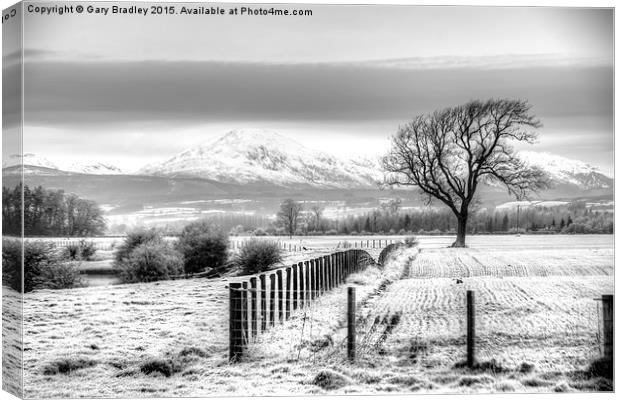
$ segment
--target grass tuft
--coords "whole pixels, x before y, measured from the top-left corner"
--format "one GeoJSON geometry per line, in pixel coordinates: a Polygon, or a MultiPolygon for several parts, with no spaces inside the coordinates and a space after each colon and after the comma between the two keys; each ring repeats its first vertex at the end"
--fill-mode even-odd
{"type": "Polygon", "coordinates": [[[606,392],[614,390],[613,385],[613,380],[602,377],[597,378],[590,379],[588,380],[575,382],[571,383],[571,386],[576,389],[583,391],[594,392],[606,392]]]}
{"type": "Polygon", "coordinates": [[[571,387],[566,381],[563,381],[558,383],[554,386],[553,391],[556,392],[562,393],[565,392],[570,392],[574,391],[571,387]]]}
{"type": "Polygon", "coordinates": [[[169,360],[157,359],[153,359],[145,362],[140,365],[140,370],[143,374],[148,375],[155,373],[160,373],[166,377],[170,377],[175,371],[174,365],[169,360]]]}
{"type": "Polygon", "coordinates": [[[480,375],[476,376],[464,376],[460,378],[458,382],[458,386],[465,386],[469,387],[477,385],[483,385],[488,384],[494,382],[494,380],[491,376],[485,375],[480,375]]]}
{"type": "Polygon", "coordinates": [[[388,382],[395,385],[406,386],[410,390],[415,391],[423,389],[432,389],[435,385],[429,381],[418,378],[414,376],[407,375],[403,376],[396,376],[389,379],[388,382]]]}
{"type": "Polygon", "coordinates": [[[495,359],[490,359],[492,360],[475,363],[472,368],[467,367],[467,361],[460,361],[454,364],[454,368],[467,368],[473,371],[482,372],[499,373],[508,372],[509,370],[498,363],[495,359]]]}
{"type": "Polygon", "coordinates": [[[522,380],[521,379],[521,383],[525,386],[532,387],[544,387],[553,385],[553,382],[548,380],[541,379],[537,377],[533,377],[535,378],[530,378],[522,380]]]}
{"type": "Polygon", "coordinates": [[[210,355],[208,353],[201,349],[196,347],[188,347],[184,348],[178,353],[179,357],[189,357],[194,356],[202,358],[206,358],[210,355]]]}
{"type": "Polygon", "coordinates": [[[378,374],[376,374],[363,370],[359,370],[354,373],[352,377],[357,381],[364,384],[376,384],[381,382],[382,380],[382,376],[378,374]]]}
{"type": "Polygon", "coordinates": [[[498,383],[495,385],[495,389],[499,392],[514,392],[518,391],[519,383],[511,380],[505,380],[507,381],[502,381],[498,383]]]}
{"type": "Polygon", "coordinates": [[[523,362],[519,365],[518,372],[525,374],[533,372],[535,369],[535,365],[531,363],[525,362],[523,362]]]}
{"type": "Polygon", "coordinates": [[[94,360],[83,358],[67,358],[65,359],[57,360],[49,363],[43,367],[43,375],[69,374],[74,371],[94,366],[98,363],[94,360]]]}
{"type": "Polygon", "coordinates": [[[349,378],[344,375],[332,370],[326,369],[321,371],[317,374],[312,382],[313,384],[318,386],[325,390],[333,390],[341,388],[350,384],[351,382],[349,378]]]}

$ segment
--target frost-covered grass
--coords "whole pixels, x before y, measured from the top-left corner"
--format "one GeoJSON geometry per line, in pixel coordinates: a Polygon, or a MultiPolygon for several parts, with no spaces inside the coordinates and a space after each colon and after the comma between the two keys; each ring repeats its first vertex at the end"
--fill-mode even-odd
{"type": "MultiPolygon", "coordinates": [[[[612,246],[580,237],[566,237],[565,242],[552,240],[547,248],[543,249],[500,236],[488,237],[482,246],[471,240],[469,249],[435,249],[443,238],[421,239],[421,253],[414,249],[403,252],[383,269],[373,267],[349,277],[346,284],[322,296],[309,307],[296,312],[286,324],[274,327],[249,346],[248,356],[240,364],[227,363],[228,314],[228,293],[225,279],[199,279],[28,293],[25,297],[25,384],[27,397],[141,397],[316,394],[449,393],[589,391],[609,388],[609,381],[586,374],[587,363],[598,356],[595,297],[613,290],[612,246]],[[491,361],[472,371],[454,365],[465,358],[464,290],[476,289],[480,362],[491,361]],[[356,286],[358,315],[358,361],[352,365],[346,361],[345,328],[346,285],[356,286]],[[463,284],[457,284],[454,277],[463,277],[463,284]]],[[[324,254],[317,250],[284,261],[288,264],[324,254]]],[[[536,237],[536,243],[543,243],[549,237],[536,237]]]]}

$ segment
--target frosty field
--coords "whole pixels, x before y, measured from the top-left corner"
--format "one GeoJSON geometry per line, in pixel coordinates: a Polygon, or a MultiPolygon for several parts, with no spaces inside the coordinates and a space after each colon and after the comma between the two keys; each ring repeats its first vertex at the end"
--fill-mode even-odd
{"type": "Polygon", "coordinates": [[[372,267],[351,276],[346,284],[323,296],[282,325],[274,327],[248,348],[248,357],[239,364],[227,363],[228,295],[225,279],[198,279],[53,291],[43,290],[24,295],[24,353],[26,397],[106,397],[240,395],[444,392],[539,392],[606,389],[610,382],[585,375],[588,363],[599,356],[597,300],[604,293],[613,293],[613,236],[578,236],[471,236],[468,249],[447,249],[451,237],[421,237],[419,247],[404,251],[382,268],[372,267]],[[495,360],[495,368],[471,371],[453,366],[465,358],[465,290],[476,290],[478,353],[479,361],[495,360]],[[346,285],[357,286],[358,362],[350,366],[344,359],[346,285]],[[331,377],[332,386],[314,378],[322,372],[331,377]],[[171,365],[169,370],[156,366],[171,365]]]}

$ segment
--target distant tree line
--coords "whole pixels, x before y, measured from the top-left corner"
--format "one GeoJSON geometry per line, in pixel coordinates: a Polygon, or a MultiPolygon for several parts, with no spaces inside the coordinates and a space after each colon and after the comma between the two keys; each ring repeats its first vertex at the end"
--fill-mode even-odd
{"type": "MultiPolygon", "coordinates": [[[[279,235],[317,235],[412,234],[456,234],[458,222],[452,211],[447,208],[423,208],[410,210],[402,209],[400,200],[390,200],[372,211],[362,215],[350,216],[336,220],[324,218],[322,208],[315,204],[306,210],[301,203],[287,198],[281,205],[276,221],[265,225],[238,225],[231,232],[232,234],[279,235]]],[[[596,210],[586,206],[585,202],[580,201],[551,207],[543,206],[534,206],[504,209],[483,209],[472,212],[467,228],[468,234],[515,233],[573,233],[584,234],[613,233],[613,212],[606,210],[596,210]]]]}
{"type": "Polygon", "coordinates": [[[53,190],[45,189],[39,186],[32,189],[27,185],[19,185],[12,189],[3,186],[2,193],[2,225],[3,235],[21,236],[22,212],[23,212],[24,236],[89,236],[100,235],[104,233],[106,226],[101,209],[94,201],[83,199],[74,194],[66,193],[62,190],[53,190]]]}

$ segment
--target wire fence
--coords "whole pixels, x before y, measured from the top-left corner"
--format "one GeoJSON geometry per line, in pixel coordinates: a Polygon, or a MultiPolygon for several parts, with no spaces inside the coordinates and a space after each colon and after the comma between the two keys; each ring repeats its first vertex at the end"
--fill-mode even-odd
{"type": "Polygon", "coordinates": [[[299,310],[305,310],[306,316],[316,299],[344,283],[348,276],[363,269],[374,261],[365,251],[353,249],[323,256],[287,267],[257,275],[237,279],[230,282],[230,359],[236,359],[244,353],[244,349],[262,333],[270,327],[288,320],[299,310]]]}
{"type": "MultiPolygon", "coordinates": [[[[575,299],[571,295],[559,296],[553,301],[535,296],[537,287],[528,293],[515,291],[498,295],[498,291],[477,289],[475,300],[475,331],[473,353],[476,365],[485,363],[498,372],[504,370],[519,371],[531,365],[542,371],[555,370],[569,371],[585,367],[589,362],[604,355],[604,333],[602,303],[592,298],[575,299]]],[[[452,295],[446,296],[444,291],[421,286],[416,289],[417,295],[408,297],[402,292],[403,280],[395,283],[376,296],[361,296],[354,302],[355,316],[355,358],[358,363],[374,364],[383,362],[395,365],[417,365],[421,368],[465,366],[468,354],[468,327],[467,290],[463,285],[452,284],[452,295]]],[[[281,320],[276,310],[273,328],[268,314],[266,331],[258,324],[256,336],[248,330],[245,345],[245,358],[276,358],[280,360],[308,362],[319,365],[346,362],[349,357],[347,313],[350,309],[345,288],[344,285],[328,294],[319,291],[309,292],[307,301],[287,318],[281,320]]]]}
{"type": "MultiPolygon", "coordinates": [[[[528,297],[519,292],[505,293],[501,300],[496,292],[479,289],[476,293],[474,315],[475,319],[474,354],[478,361],[494,361],[507,368],[517,369],[524,362],[540,366],[544,369],[560,368],[568,370],[602,355],[602,334],[601,303],[591,299],[576,300],[570,297],[558,297],[554,303],[532,295],[528,297]]],[[[468,317],[466,290],[462,288],[454,288],[454,293],[449,295],[444,291],[421,287],[417,288],[417,301],[410,301],[397,286],[369,308],[361,310],[358,314],[358,357],[390,356],[401,361],[431,365],[456,363],[467,359],[468,317]]]]}

